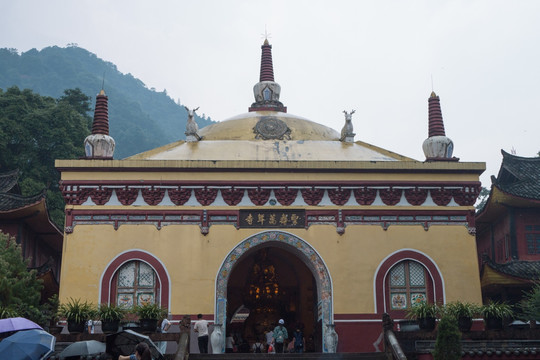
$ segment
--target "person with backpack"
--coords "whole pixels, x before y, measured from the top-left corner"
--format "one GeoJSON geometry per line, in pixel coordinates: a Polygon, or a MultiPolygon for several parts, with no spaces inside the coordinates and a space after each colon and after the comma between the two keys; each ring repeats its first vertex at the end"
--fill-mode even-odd
{"type": "Polygon", "coordinates": [[[280,318],[278,326],[275,327],[273,333],[275,349],[276,353],[283,353],[284,347],[284,341],[288,338],[288,334],[287,330],[284,326],[284,320],[280,318]]]}
{"type": "Polygon", "coordinates": [[[258,337],[255,343],[253,344],[252,348],[252,352],[255,353],[263,353],[265,349],[265,347],[263,343],[262,343],[258,337]]]}
{"type": "Polygon", "coordinates": [[[305,345],[305,339],[302,331],[301,331],[300,327],[297,327],[293,334],[294,348],[294,352],[299,353],[303,353],[305,345]]]}

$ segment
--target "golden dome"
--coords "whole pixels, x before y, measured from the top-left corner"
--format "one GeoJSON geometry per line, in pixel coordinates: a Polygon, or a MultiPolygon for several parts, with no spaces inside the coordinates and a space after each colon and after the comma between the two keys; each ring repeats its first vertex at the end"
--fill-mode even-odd
{"type": "Polygon", "coordinates": [[[256,111],[239,115],[218,123],[210,125],[199,130],[199,134],[203,139],[200,141],[222,140],[316,140],[338,141],[340,136],[338,132],[326,126],[311,121],[301,117],[281,112],[269,111],[256,111]]]}

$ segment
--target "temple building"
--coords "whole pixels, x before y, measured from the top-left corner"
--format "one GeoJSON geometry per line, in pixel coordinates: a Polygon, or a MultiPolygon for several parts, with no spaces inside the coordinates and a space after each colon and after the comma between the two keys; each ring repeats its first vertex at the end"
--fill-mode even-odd
{"type": "Polygon", "coordinates": [[[41,301],[45,302],[53,295],[59,293],[59,286],[63,233],[54,222],[50,219],[46,204],[46,191],[30,196],[23,196],[18,185],[19,175],[19,169],[0,173],[0,231],[11,236],[21,246],[22,256],[28,263],[28,268],[37,270],[37,277],[43,281],[43,287],[41,293],[41,301]]]}
{"type": "MultiPolygon", "coordinates": [[[[95,303],[137,304],[150,301],[168,307],[174,318],[201,313],[209,322],[221,327],[222,336],[232,332],[251,343],[283,318],[290,333],[300,325],[312,350],[322,352],[374,352],[382,350],[382,314],[388,312],[393,319],[403,319],[407,308],[419,301],[446,303],[457,300],[480,303],[482,299],[476,252],[474,204],[480,189],[479,175],[485,170],[485,163],[461,162],[452,155],[453,143],[445,134],[439,97],[433,92],[428,100],[428,137],[423,145],[426,160],[418,161],[356,139],[353,124],[359,129],[362,121],[353,118],[354,110],[345,112],[342,132],[290,113],[280,98],[281,87],[275,80],[270,43],[264,40],[259,80],[254,87],[254,100],[247,112],[199,129],[191,108],[185,132],[186,139],[121,160],[113,160],[114,142],[108,134],[107,95],[98,94],[93,134],[86,142],[86,159],[55,161],[61,176],[61,186],[66,202],[66,220],[59,300],[78,297],[95,303]]],[[[196,352],[196,336],[192,337],[192,350],[196,352]]]]}
{"type": "Polygon", "coordinates": [[[503,160],[497,177],[493,176],[491,190],[486,204],[478,213],[476,217],[477,227],[477,242],[481,276],[482,293],[485,300],[503,301],[515,304],[523,298],[523,291],[529,291],[540,278],[540,157],[529,158],[517,156],[502,151],[503,160]]]}

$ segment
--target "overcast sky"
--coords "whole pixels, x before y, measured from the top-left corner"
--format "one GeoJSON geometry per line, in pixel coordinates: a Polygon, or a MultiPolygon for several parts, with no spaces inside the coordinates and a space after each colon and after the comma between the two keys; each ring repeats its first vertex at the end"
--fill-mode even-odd
{"type": "Polygon", "coordinates": [[[220,121],[246,111],[253,101],[252,87],[258,81],[263,34],[267,28],[272,49],[275,79],[282,87],[281,100],[291,113],[326,125],[340,131],[344,122],[343,110],[356,109],[353,120],[356,138],[418,160],[425,160],[421,147],[427,135],[427,101],[432,89],[440,96],[446,135],[454,141],[454,155],[464,161],[487,162],[487,170],[482,177],[483,185],[490,187],[489,175],[497,175],[501,160],[500,149],[527,157],[535,156],[540,149],[540,1],[455,1],[358,1],[301,1],[215,0],[211,1],[69,0],[3,0],[0,9],[0,47],[15,47],[21,52],[55,45],[63,47],[71,42],[116,65],[121,73],[130,73],[158,91],[165,89],[172,98],[190,107],[200,106],[199,113],[220,121]]]}

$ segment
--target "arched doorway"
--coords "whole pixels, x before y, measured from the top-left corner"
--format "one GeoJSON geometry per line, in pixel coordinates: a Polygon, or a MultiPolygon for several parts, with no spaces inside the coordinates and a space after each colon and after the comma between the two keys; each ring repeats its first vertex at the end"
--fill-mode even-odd
{"type": "Polygon", "coordinates": [[[322,340],[328,324],[333,324],[332,284],[328,270],[319,254],[306,242],[297,236],[281,231],[265,231],[243,240],[227,255],[218,273],[216,281],[216,300],[215,321],[223,326],[222,333],[224,337],[228,326],[240,331],[249,341],[274,325],[279,318],[284,318],[291,330],[298,323],[304,324],[305,336],[314,335],[315,351],[327,351],[322,340]],[[242,324],[231,324],[231,318],[240,310],[241,314],[238,318],[242,324]],[[262,296],[258,302],[255,294],[258,289],[262,296]]]}

